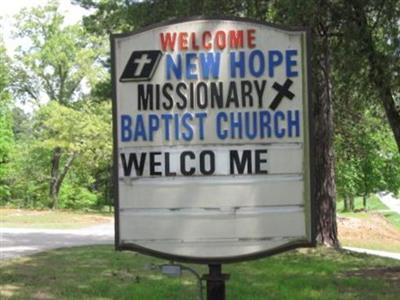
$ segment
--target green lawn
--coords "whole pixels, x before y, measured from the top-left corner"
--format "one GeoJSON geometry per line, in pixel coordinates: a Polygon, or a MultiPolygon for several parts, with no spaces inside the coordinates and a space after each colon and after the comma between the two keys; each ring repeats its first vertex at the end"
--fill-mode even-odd
{"type": "Polygon", "coordinates": [[[355,197],[355,212],[344,212],[344,201],[338,201],[337,206],[337,211],[339,216],[347,217],[362,218],[367,218],[370,213],[378,213],[385,217],[387,220],[400,230],[400,215],[394,212],[391,212],[390,209],[383,204],[376,195],[371,195],[367,200],[367,211],[364,211],[363,208],[362,197],[355,197]]]}
{"type": "Polygon", "coordinates": [[[100,223],[108,222],[112,220],[112,215],[104,213],[88,213],[76,211],[50,210],[40,210],[14,209],[0,208],[0,227],[34,228],[59,229],[71,229],[80,228],[93,225],[100,223]]]}
{"type": "Polygon", "coordinates": [[[396,227],[400,230],[400,215],[398,213],[392,212],[388,212],[383,214],[386,219],[396,227]]]}
{"type": "MultiPolygon", "coordinates": [[[[197,285],[193,275],[186,274],[180,278],[168,278],[156,271],[144,267],[151,263],[158,264],[164,261],[130,252],[115,252],[111,246],[91,246],[56,250],[0,263],[0,299],[102,299],[136,299],[140,300],[163,299],[197,299],[197,285]]],[[[333,250],[321,249],[294,251],[264,259],[224,266],[222,271],[230,273],[231,277],[227,284],[227,299],[261,299],[386,299],[397,299],[400,294],[400,261],[385,259],[357,254],[340,253],[333,250]]],[[[194,265],[199,273],[203,273],[207,270],[202,266],[194,265]]]]}
{"type": "MultiPolygon", "coordinates": [[[[389,210],[379,199],[377,195],[371,195],[367,200],[367,210],[368,212],[387,211],[389,210]]],[[[362,197],[356,197],[354,200],[354,207],[356,212],[362,211],[363,209],[363,201],[362,197]]],[[[344,215],[351,214],[355,214],[352,212],[344,212],[344,202],[345,201],[341,200],[337,202],[337,211],[341,214],[346,214],[344,215]]]]}

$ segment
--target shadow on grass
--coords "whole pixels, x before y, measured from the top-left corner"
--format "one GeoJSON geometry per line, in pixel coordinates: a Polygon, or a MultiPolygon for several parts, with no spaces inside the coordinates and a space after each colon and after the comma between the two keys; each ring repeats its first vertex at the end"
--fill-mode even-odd
{"type": "MultiPolygon", "coordinates": [[[[132,252],[115,252],[111,246],[90,246],[56,250],[1,263],[0,284],[0,298],[5,299],[157,299],[198,299],[197,284],[193,276],[187,274],[180,278],[168,278],[155,271],[146,270],[145,265],[164,263],[164,261],[132,252]]],[[[399,277],[400,262],[358,254],[341,253],[328,249],[314,249],[294,251],[268,258],[224,266],[224,272],[231,274],[231,278],[227,283],[227,299],[379,299],[397,299],[400,292],[400,282],[385,276],[385,270],[389,270],[394,278],[399,277]]],[[[206,272],[205,266],[191,265],[201,274],[206,272]]]]}

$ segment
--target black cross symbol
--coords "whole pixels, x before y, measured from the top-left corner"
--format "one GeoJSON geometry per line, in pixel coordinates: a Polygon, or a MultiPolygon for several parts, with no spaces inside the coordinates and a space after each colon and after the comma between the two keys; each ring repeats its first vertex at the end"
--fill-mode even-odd
{"type": "Polygon", "coordinates": [[[291,100],[293,99],[295,95],[291,92],[289,90],[290,87],[293,83],[293,81],[289,79],[286,79],[285,84],[284,82],[283,86],[275,82],[272,87],[278,92],[278,93],[273,100],[270,106],[269,107],[271,110],[275,110],[279,105],[284,97],[286,97],[291,100]]]}

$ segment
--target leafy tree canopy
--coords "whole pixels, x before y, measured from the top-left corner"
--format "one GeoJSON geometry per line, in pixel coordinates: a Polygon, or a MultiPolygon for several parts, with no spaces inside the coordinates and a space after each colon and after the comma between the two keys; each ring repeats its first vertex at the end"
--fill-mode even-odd
{"type": "Polygon", "coordinates": [[[59,102],[64,105],[69,105],[83,96],[83,92],[100,79],[103,74],[102,69],[95,62],[102,55],[103,47],[102,40],[87,33],[83,27],[78,24],[72,25],[64,25],[64,18],[58,10],[58,2],[51,1],[46,6],[22,10],[17,19],[16,37],[23,38],[29,42],[29,47],[17,47],[13,75],[13,89],[18,97],[26,101],[32,101],[36,104],[41,105],[45,99],[59,102]]]}

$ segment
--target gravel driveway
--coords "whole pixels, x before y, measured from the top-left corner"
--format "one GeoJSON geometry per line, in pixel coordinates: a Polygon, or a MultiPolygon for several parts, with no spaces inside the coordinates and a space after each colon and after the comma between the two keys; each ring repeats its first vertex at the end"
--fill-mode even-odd
{"type": "Polygon", "coordinates": [[[400,199],[397,199],[392,193],[384,192],[380,192],[379,194],[378,192],[378,196],[382,203],[383,203],[391,210],[399,214],[400,214],[400,199]]]}
{"type": "Polygon", "coordinates": [[[102,224],[81,229],[67,230],[32,229],[20,228],[0,228],[0,259],[5,259],[32,254],[46,250],[51,249],[83,245],[102,244],[112,244],[114,241],[114,223],[110,223],[102,224]]]}

